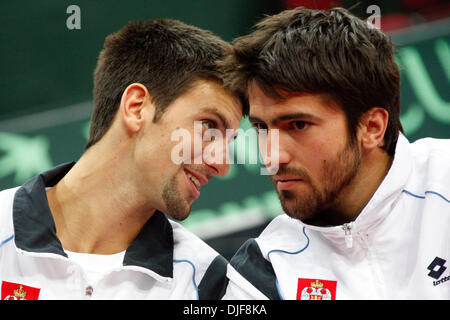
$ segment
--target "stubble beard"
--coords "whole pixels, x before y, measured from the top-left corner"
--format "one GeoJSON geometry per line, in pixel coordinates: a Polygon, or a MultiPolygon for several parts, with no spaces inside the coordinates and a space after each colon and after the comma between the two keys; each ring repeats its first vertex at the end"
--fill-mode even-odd
{"type": "Polygon", "coordinates": [[[312,183],[311,179],[305,171],[296,169],[282,168],[277,172],[280,174],[295,174],[302,178],[304,183],[308,184],[310,192],[300,195],[296,194],[290,190],[282,190],[278,194],[283,210],[290,217],[304,221],[315,218],[320,213],[330,208],[330,207],[345,187],[349,185],[356,175],[361,162],[361,154],[359,149],[352,142],[348,141],[345,147],[338,154],[335,161],[323,161],[321,179],[318,181],[323,181],[323,187],[320,189],[312,183]]]}
{"type": "Polygon", "coordinates": [[[179,181],[178,179],[180,175],[184,177],[184,171],[185,167],[201,174],[209,181],[212,177],[212,175],[208,169],[205,169],[203,165],[189,165],[180,167],[178,171],[164,184],[163,189],[163,193],[162,197],[165,205],[165,213],[169,216],[176,220],[181,221],[187,218],[191,210],[192,202],[191,205],[187,199],[181,194],[179,181]]]}
{"type": "Polygon", "coordinates": [[[176,220],[181,221],[187,218],[190,212],[191,208],[187,202],[180,193],[179,184],[177,178],[178,174],[174,174],[169,181],[166,182],[163,188],[163,193],[162,197],[164,202],[165,208],[165,214],[176,220]]]}

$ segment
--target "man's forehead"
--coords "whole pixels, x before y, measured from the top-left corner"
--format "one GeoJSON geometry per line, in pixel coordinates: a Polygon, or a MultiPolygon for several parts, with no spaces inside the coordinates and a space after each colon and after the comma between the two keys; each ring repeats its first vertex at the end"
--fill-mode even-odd
{"type": "Polygon", "coordinates": [[[284,98],[275,98],[264,92],[260,86],[254,84],[249,87],[248,94],[249,92],[250,118],[253,118],[263,116],[273,116],[288,112],[289,113],[295,112],[299,113],[305,111],[312,113],[326,110],[336,112],[336,111],[341,112],[342,110],[339,104],[331,94],[323,93],[291,92],[279,92],[284,98]]]}
{"type": "Polygon", "coordinates": [[[226,89],[222,87],[223,91],[223,104],[218,105],[215,109],[216,115],[221,118],[224,123],[226,128],[233,128],[239,126],[239,124],[243,115],[243,107],[241,101],[237,96],[226,89]]]}
{"type": "Polygon", "coordinates": [[[176,99],[175,104],[182,104],[179,106],[183,109],[186,102],[191,104],[190,108],[185,110],[185,114],[200,113],[211,113],[215,114],[231,126],[235,120],[239,122],[242,116],[242,107],[239,98],[229,91],[221,84],[217,81],[211,80],[205,80],[201,79],[192,83],[189,90],[176,99]]]}

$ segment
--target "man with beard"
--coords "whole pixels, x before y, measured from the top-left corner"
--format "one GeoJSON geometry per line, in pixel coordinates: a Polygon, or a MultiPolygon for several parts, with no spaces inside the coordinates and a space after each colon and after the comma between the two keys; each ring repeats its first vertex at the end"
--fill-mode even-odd
{"type": "Polygon", "coordinates": [[[225,64],[229,74],[228,83],[247,95],[250,108],[249,119],[263,137],[268,131],[278,130],[279,153],[277,157],[266,155],[267,170],[277,171],[271,177],[286,215],[280,215],[271,222],[258,238],[248,240],[230,261],[229,284],[224,299],[305,299],[309,300],[332,299],[450,299],[449,282],[438,281],[448,274],[446,263],[450,257],[450,207],[449,203],[450,145],[449,140],[423,139],[410,144],[403,135],[399,119],[400,107],[400,75],[394,59],[392,42],[384,33],[340,8],[325,11],[296,8],[266,18],[257,24],[251,34],[236,39],[225,64]]]}
{"type": "Polygon", "coordinates": [[[91,121],[90,136],[85,152],[76,163],[63,164],[37,176],[18,188],[0,192],[0,275],[2,298],[17,299],[219,299],[228,262],[197,237],[169,218],[183,220],[188,216],[192,203],[199,197],[201,188],[214,176],[225,176],[230,168],[227,163],[202,151],[210,147],[220,151],[228,141],[201,139],[207,130],[214,129],[225,135],[226,129],[237,130],[243,111],[239,97],[223,86],[222,74],[217,63],[230,45],[209,32],[175,20],[163,19],[131,23],[107,37],[94,74],[94,108],[91,121]],[[175,163],[172,151],[179,142],[171,137],[178,129],[187,132],[190,139],[183,142],[186,147],[180,163],[175,163]],[[200,148],[194,147],[194,140],[200,141],[200,148]]]}

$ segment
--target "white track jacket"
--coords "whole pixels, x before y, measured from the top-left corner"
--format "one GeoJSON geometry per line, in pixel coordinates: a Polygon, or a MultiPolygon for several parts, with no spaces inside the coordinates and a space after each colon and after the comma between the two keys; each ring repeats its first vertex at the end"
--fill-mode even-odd
{"type": "Polygon", "coordinates": [[[354,299],[450,299],[450,140],[422,139],[411,144],[400,134],[393,163],[387,175],[368,203],[355,220],[345,225],[329,227],[319,227],[307,225],[284,214],[274,219],[258,238],[248,240],[239,250],[229,263],[237,269],[228,268],[229,285],[223,299],[282,299],[315,300],[354,299]]]}
{"type": "Polygon", "coordinates": [[[185,300],[196,299],[218,299],[223,296],[226,279],[227,261],[200,239],[177,223],[169,220],[164,214],[158,211],[151,217],[125,252],[122,263],[103,270],[96,283],[90,283],[83,267],[71,259],[66,253],[56,235],[55,225],[48,204],[45,189],[54,186],[70,169],[74,163],[59,166],[37,176],[18,188],[0,191],[0,291],[2,300],[83,299],[177,299],[185,300]]]}

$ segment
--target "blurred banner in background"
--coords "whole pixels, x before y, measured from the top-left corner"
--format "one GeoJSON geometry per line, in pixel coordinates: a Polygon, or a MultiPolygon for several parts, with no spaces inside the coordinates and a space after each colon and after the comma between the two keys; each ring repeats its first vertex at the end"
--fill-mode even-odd
{"type": "MultiPolygon", "coordinates": [[[[343,6],[362,18],[369,18],[373,12],[367,9],[374,5],[380,8],[382,29],[390,34],[397,47],[397,62],[401,68],[402,82],[402,123],[410,142],[422,137],[450,138],[450,4],[446,1],[409,0],[397,1],[370,1],[230,0],[224,1],[194,0],[72,1],[53,0],[31,1],[20,0],[0,3],[1,22],[0,35],[0,190],[20,185],[33,176],[60,163],[76,160],[81,156],[88,136],[90,115],[92,108],[92,77],[97,58],[106,36],[119,29],[129,21],[156,18],[172,18],[207,29],[228,41],[249,31],[252,25],[266,14],[274,14],[284,9],[299,6],[324,9],[336,6],[343,6]],[[75,11],[67,10],[73,4],[79,8],[79,21],[69,21],[75,11]]],[[[201,197],[195,202],[191,215],[182,223],[229,259],[247,238],[256,236],[274,216],[283,214],[278,198],[267,176],[260,176],[261,164],[232,164],[229,176],[214,179],[202,191],[201,197]]],[[[258,148],[255,132],[237,138],[247,140],[245,144],[236,142],[233,149],[236,160],[246,163],[258,148]]],[[[245,118],[240,124],[245,130],[251,126],[245,118]]]]}

